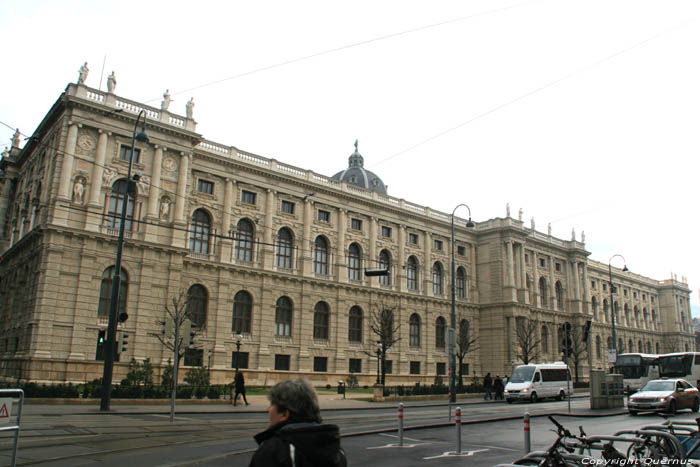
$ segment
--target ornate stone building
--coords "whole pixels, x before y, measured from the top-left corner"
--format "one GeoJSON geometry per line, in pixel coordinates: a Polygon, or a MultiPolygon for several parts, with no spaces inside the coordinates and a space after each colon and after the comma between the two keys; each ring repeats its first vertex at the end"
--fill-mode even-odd
{"type": "MultiPolygon", "coordinates": [[[[0,379],[13,381],[80,382],[101,377],[105,329],[119,224],[132,135],[137,113],[146,110],[149,143],[136,143],[133,169],[142,175],[128,204],[123,264],[126,281],[120,303],[130,317],[118,330],[129,335],[128,345],[115,366],[115,382],[125,375],[128,360],[149,358],[159,370],[171,356],[154,336],[161,332],[166,302],[184,291],[189,294],[197,336],[184,365],[210,365],[214,383],[231,382],[236,361],[247,370],[248,384],[267,384],[302,373],[318,384],[332,383],[354,372],[363,384],[373,384],[376,374],[375,337],[370,330],[371,313],[380,304],[394,307],[399,340],[387,354],[388,383],[432,382],[436,375],[447,375],[446,332],[450,322],[451,215],[388,195],[383,180],[363,168],[363,158],[355,147],[348,168],[330,177],[207,140],[197,133],[191,100],[184,117],[170,112],[167,105],[155,108],[78,84],[69,85],[22,148],[18,140],[0,162],[0,379]],[[390,267],[388,277],[365,277],[365,268],[390,267]],[[235,351],[236,335],[242,335],[239,355],[235,351]]],[[[578,325],[592,319],[591,358],[581,368],[605,367],[612,334],[608,265],[589,260],[584,241],[558,239],[508,215],[487,220],[467,229],[464,219],[455,219],[456,310],[459,324],[478,337],[478,346],[465,357],[463,369],[467,375],[508,374],[519,360],[517,328],[523,317],[535,322],[540,360],[561,360],[558,329],[565,320],[578,325]]],[[[686,282],[674,280],[659,281],[614,269],[617,308],[616,327],[620,350],[660,352],[695,348],[686,282]]]]}

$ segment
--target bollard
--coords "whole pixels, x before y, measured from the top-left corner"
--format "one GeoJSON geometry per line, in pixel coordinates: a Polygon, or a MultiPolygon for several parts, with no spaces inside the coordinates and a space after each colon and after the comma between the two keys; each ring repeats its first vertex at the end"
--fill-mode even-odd
{"type": "Polygon", "coordinates": [[[399,425],[398,429],[399,437],[399,446],[403,447],[403,419],[404,405],[403,403],[399,403],[398,410],[398,419],[399,425]]]}
{"type": "Polygon", "coordinates": [[[531,450],[530,424],[530,414],[527,412],[525,412],[524,417],[524,442],[525,454],[528,454],[531,450]]]}
{"type": "Polygon", "coordinates": [[[457,441],[457,448],[456,452],[457,454],[461,454],[462,450],[461,449],[461,438],[462,440],[461,433],[461,408],[457,407],[455,411],[455,418],[457,441]]]}

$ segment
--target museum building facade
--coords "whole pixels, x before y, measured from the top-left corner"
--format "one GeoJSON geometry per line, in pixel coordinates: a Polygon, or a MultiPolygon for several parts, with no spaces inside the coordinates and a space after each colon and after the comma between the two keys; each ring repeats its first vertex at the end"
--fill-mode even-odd
{"type": "Polygon", "coordinates": [[[562,240],[507,214],[466,227],[466,219],[454,218],[455,245],[451,244],[452,215],[388,195],[383,180],[366,169],[356,143],[347,168],[330,177],[205,139],[197,131],[191,108],[182,116],[171,112],[165,104],[157,108],[72,82],[22,147],[18,133],[0,163],[0,381],[80,382],[102,377],[105,332],[122,205],[127,202],[120,307],[130,317],[117,328],[129,341],[115,366],[115,382],[125,377],[129,361],[149,358],[159,373],[173,356],[156,337],[163,331],[167,303],[184,293],[191,308],[194,343],[184,356],[184,367],[209,366],[213,383],[230,383],[236,366],[245,369],[248,385],[263,385],[302,374],[318,384],[332,384],[354,372],[362,385],[376,380],[376,336],[372,331],[372,312],[383,307],[393,308],[397,341],[386,353],[387,384],[432,383],[436,376],[448,378],[447,332],[451,318],[452,250],[454,246],[456,323],[477,340],[461,364],[465,377],[510,373],[519,360],[522,323],[533,323],[538,361],[560,360],[561,324],[568,321],[578,328],[591,321],[589,351],[579,369],[584,379],[590,368],[606,368],[612,341],[614,307],[618,350],[657,353],[695,349],[687,281],[674,279],[659,281],[613,267],[614,306],[610,304],[609,265],[590,260],[583,239],[562,240]],[[124,196],[134,124],[140,111],[145,112],[148,143],[136,142],[132,170],[140,175],[133,194],[124,196]],[[388,268],[387,276],[369,277],[363,272],[388,268]]]}

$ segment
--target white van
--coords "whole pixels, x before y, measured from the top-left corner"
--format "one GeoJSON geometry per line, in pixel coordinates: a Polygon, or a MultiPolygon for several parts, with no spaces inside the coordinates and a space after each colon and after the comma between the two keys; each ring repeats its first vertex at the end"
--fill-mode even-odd
{"type": "Polygon", "coordinates": [[[519,365],[514,371],[505,388],[504,395],[508,403],[518,400],[528,400],[535,403],[538,399],[551,398],[563,399],[572,391],[571,377],[569,369],[565,363],[560,362],[535,364],[519,365]]]}

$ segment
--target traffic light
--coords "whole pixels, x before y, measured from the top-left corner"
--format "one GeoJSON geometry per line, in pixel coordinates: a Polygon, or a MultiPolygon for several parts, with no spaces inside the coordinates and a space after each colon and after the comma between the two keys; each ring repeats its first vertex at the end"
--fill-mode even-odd
{"type": "Polygon", "coordinates": [[[583,342],[587,342],[592,324],[592,320],[587,320],[583,328],[583,333],[582,338],[583,342]]]}
{"type": "Polygon", "coordinates": [[[128,339],[129,335],[128,334],[124,332],[120,332],[118,336],[117,337],[117,352],[119,353],[123,353],[127,351],[128,345],[128,339]]]}
{"type": "Polygon", "coordinates": [[[106,337],[106,330],[102,330],[98,331],[98,345],[99,343],[101,345],[105,343],[106,337]]]}
{"type": "Polygon", "coordinates": [[[390,273],[388,268],[383,268],[379,269],[366,269],[363,274],[367,277],[382,276],[386,276],[390,273]]]}
{"type": "Polygon", "coordinates": [[[184,347],[188,347],[193,344],[193,339],[196,333],[192,329],[192,324],[189,319],[185,319],[182,328],[182,340],[184,347]]]}
{"type": "Polygon", "coordinates": [[[565,322],[562,326],[563,334],[562,347],[561,352],[566,356],[572,355],[573,351],[573,343],[571,337],[571,323],[565,322]]]}
{"type": "Polygon", "coordinates": [[[173,319],[169,316],[164,320],[158,323],[162,326],[161,331],[161,335],[162,335],[166,338],[172,338],[174,333],[174,324],[173,319]]]}

